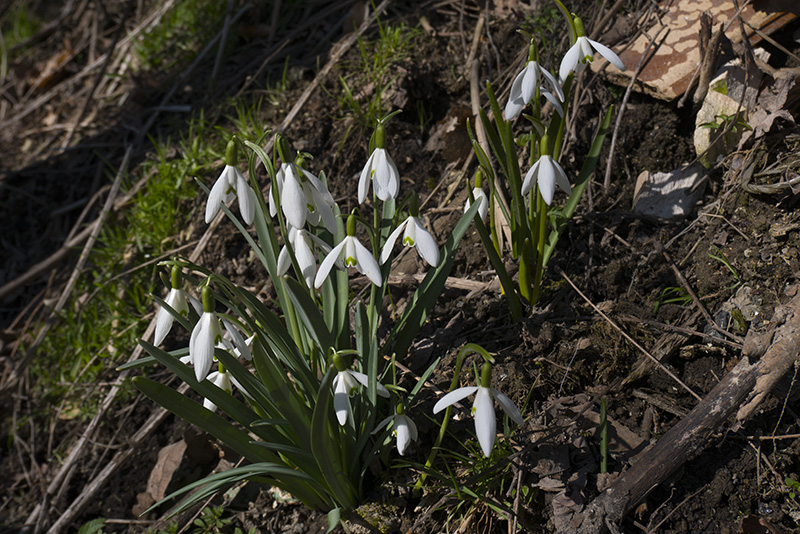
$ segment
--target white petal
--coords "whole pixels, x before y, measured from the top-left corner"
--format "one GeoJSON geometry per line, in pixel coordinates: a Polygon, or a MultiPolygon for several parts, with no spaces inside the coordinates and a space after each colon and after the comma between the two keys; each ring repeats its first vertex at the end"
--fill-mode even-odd
{"type": "Polygon", "coordinates": [[[433,267],[437,266],[439,262],[440,253],[438,245],[432,235],[421,225],[417,219],[412,217],[408,226],[415,225],[416,229],[415,233],[416,241],[416,247],[419,253],[427,263],[433,267]]]}
{"type": "Polygon", "coordinates": [[[222,335],[218,319],[213,312],[204,312],[200,319],[193,329],[190,339],[189,349],[197,380],[202,381],[208,374],[213,362],[214,349],[217,341],[222,335]]]}
{"type": "Polygon", "coordinates": [[[521,95],[525,104],[529,104],[538,86],[538,64],[530,60],[523,71],[524,75],[522,80],[521,95]]]}
{"type": "Polygon", "coordinates": [[[358,187],[358,194],[359,204],[362,204],[366,198],[370,183],[372,179],[373,164],[377,150],[372,152],[361,172],[358,187]]]}
{"type": "Polygon", "coordinates": [[[338,260],[343,248],[346,245],[347,237],[340,243],[334,247],[321,263],[314,280],[314,287],[319,288],[323,284],[334,264],[338,260]]]}
{"type": "Polygon", "coordinates": [[[316,270],[316,258],[309,246],[308,242],[305,237],[305,231],[298,231],[298,238],[294,242],[294,252],[303,277],[305,278],[307,286],[311,287],[314,281],[314,277],[316,270]]]}
{"type": "Polygon", "coordinates": [[[285,180],[280,201],[282,210],[287,221],[294,227],[300,229],[305,225],[306,218],[308,209],[305,194],[301,185],[295,176],[294,172],[290,166],[285,174],[285,180]]]}
{"type": "Polygon", "coordinates": [[[235,169],[237,180],[237,185],[236,187],[240,212],[243,220],[248,225],[252,224],[255,213],[255,196],[252,189],[239,170],[235,169]]]}
{"type": "MultiPolygon", "coordinates": [[[[213,402],[207,398],[205,398],[203,404],[204,407],[214,413],[217,409],[217,406],[213,402]]],[[[216,371],[207,376],[207,379],[214,384],[220,372],[216,371]]]]}
{"type": "Polygon", "coordinates": [[[592,40],[591,39],[587,39],[593,48],[598,51],[601,55],[603,57],[621,71],[625,70],[624,63],[620,59],[617,54],[612,51],[611,49],[600,43],[592,40]]]}
{"type": "Polygon", "coordinates": [[[565,97],[562,89],[560,85],[553,75],[546,69],[540,68],[540,71],[544,78],[549,82],[550,86],[553,91],[558,97],[561,102],[565,101],[565,97]]]}
{"type": "Polygon", "coordinates": [[[339,372],[334,379],[334,389],[333,400],[335,412],[340,425],[343,426],[346,424],[349,408],[349,388],[344,376],[344,372],[339,372]]]}
{"type": "Polygon", "coordinates": [[[562,60],[559,70],[559,77],[562,83],[568,76],[570,72],[574,71],[579,61],[581,52],[580,41],[577,41],[567,52],[562,60]]]}
{"type": "Polygon", "coordinates": [[[410,436],[413,441],[417,441],[418,437],[418,433],[416,425],[412,419],[404,414],[400,414],[405,419],[410,431],[410,436]]]}
{"type": "Polygon", "coordinates": [[[317,195],[322,202],[330,207],[334,207],[335,202],[327,187],[323,181],[305,169],[301,169],[301,171],[312,187],[315,193],[315,199],[317,195]]]}
{"type": "Polygon", "coordinates": [[[368,277],[374,285],[381,286],[382,284],[382,277],[380,267],[371,252],[364,247],[357,239],[353,238],[353,242],[355,246],[357,263],[356,266],[360,272],[368,277]]]}
{"type": "MultiPolygon", "coordinates": [[[[159,346],[168,334],[174,322],[174,316],[165,308],[160,308],[157,317],[154,340],[154,345],[159,346]]],[[[182,315],[188,315],[188,305],[185,295],[182,290],[174,288],[170,290],[165,302],[177,312],[182,315]]]]}
{"type": "Polygon", "coordinates": [[[211,189],[206,207],[205,216],[205,222],[210,223],[220,209],[220,205],[225,199],[228,186],[224,170],[211,189]]]}
{"type": "Polygon", "coordinates": [[[547,100],[551,102],[559,115],[563,118],[563,110],[562,103],[554,95],[547,91],[542,90],[542,94],[547,100]]]}
{"type": "Polygon", "coordinates": [[[505,119],[509,121],[516,117],[523,108],[525,104],[522,94],[522,81],[526,71],[523,69],[517,76],[512,84],[509,98],[505,110],[505,119]]]}
{"type": "Polygon", "coordinates": [[[472,394],[479,389],[477,386],[470,386],[457,389],[444,395],[435,405],[432,412],[435,414],[441,411],[447,407],[458,402],[472,394]]]}
{"type": "Polygon", "coordinates": [[[473,195],[477,203],[478,201],[482,202],[478,208],[478,213],[481,220],[485,221],[488,215],[489,201],[482,189],[477,188],[473,191],[473,195]]]}
{"type": "MultiPolygon", "coordinates": [[[[365,387],[368,387],[369,379],[367,375],[358,371],[348,370],[347,373],[352,377],[356,379],[359,383],[365,387]]],[[[379,381],[376,385],[377,392],[380,396],[388,398],[390,395],[388,391],[379,381]]]]}
{"type": "Polygon", "coordinates": [[[373,185],[375,192],[379,199],[386,201],[396,197],[399,189],[399,174],[393,160],[385,149],[375,149],[374,154],[375,157],[374,164],[375,171],[373,175],[373,185]]]}
{"type": "Polygon", "coordinates": [[[277,270],[279,275],[282,276],[286,274],[291,263],[290,257],[288,252],[288,248],[284,245],[281,249],[277,261],[277,270]]]}
{"type": "Polygon", "coordinates": [[[161,344],[171,329],[174,319],[172,315],[168,312],[166,308],[160,308],[157,317],[155,332],[153,343],[157,346],[161,344]]]}
{"type": "Polygon", "coordinates": [[[402,231],[403,231],[409,220],[410,219],[406,219],[389,235],[384,245],[379,261],[381,265],[385,263],[389,258],[390,256],[396,241],[402,231]]]}
{"type": "Polygon", "coordinates": [[[492,394],[505,413],[518,425],[522,425],[524,422],[522,415],[511,399],[501,392],[495,389],[491,389],[492,394]]]}
{"type": "Polygon", "coordinates": [[[316,190],[312,190],[313,199],[313,203],[326,229],[334,235],[336,232],[336,219],[332,209],[335,204],[329,205],[326,201],[323,194],[316,190]]]}
{"type": "Polygon", "coordinates": [[[533,186],[533,182],[537,175],[540,164],[541,158],[534,163],[534,164],[529,170],[526,174],[521,189],[521,194],[524,195],[531,191],[533,186]]]}
{"type": "Polygon", "coordinates": [[[398,453],[402,456],[411,440],[410,429],[408,423],[409,419],[401,413],[395,417],[394,423],[397,441],[397,445],[398,453]]]}
{"type": "Polygon", "coordinates": [[[496,421],[491,394],[489,388],[479,387],[473,404],[475,428],[479,443],[485,456],[490,457],[496,436],[496,421]]]}
{"type": "Polygon", "coordinates": [[[542,156],[539,160],[540,164],[537,179],[540,195],[541,193],[543,199],[548,206],[552,203],[555,189],[555,171],[551,156],[542,156]]]}
{"type": "Polygon", "coordinates": [[[555,181],[559,188],[567,194],[571,194],[571,185],[563,169],[557,161],[553,160],[554,169],[555,173],[555,181]]]}

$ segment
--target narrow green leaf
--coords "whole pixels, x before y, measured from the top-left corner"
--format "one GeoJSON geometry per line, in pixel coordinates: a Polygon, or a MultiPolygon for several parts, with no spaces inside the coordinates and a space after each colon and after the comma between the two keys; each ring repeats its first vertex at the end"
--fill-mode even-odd
{"type": "Polygon", "coordinates": [[[140,391],[174,414],[203,429],[252,462],[265,461],[280,461],[278,457],[264,449],[252,445],[250,436],[245,432],[235,427],[220,416],[208,410],[174,390],[160,383],[144,377],[135,377],[132,382],[140,391]]]}

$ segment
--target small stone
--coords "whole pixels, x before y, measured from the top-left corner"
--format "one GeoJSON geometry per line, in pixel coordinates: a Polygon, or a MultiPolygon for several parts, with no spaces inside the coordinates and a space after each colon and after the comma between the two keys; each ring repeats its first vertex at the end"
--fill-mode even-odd
{"type": "Polygon", "coordinates": [[[638,176],[635,190],[633,207],[634,213],[666,220],[680,219],[691,213],[702,196],[704,189],[705,170],[702,165],[697,163],[685,169],[677,169],[667,173],[651,173],[647,170],[638,176]]]}

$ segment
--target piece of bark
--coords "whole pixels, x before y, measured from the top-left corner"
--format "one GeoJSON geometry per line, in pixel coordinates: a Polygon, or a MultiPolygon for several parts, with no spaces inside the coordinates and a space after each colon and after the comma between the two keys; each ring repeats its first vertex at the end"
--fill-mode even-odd
{"type": "Polygon", "coordinates": [[[738,411],[737,424],[741,421],[740,417],[751,415],[774,384],[772,377],[783,374],[791,367],[800,351],[800,294],[787,304],[776,308],[768,333],[748,333],[740,361],[696,407],[649,449],[607,489],[574,515],[570,522],[576,534],[594,534],[610,530],[617,531],[616,524],[654,488],[682,464],[696,456],[719,427],[738,411]],[[749,402],[740,410],[740,405],[749,398],[749,402]]]}

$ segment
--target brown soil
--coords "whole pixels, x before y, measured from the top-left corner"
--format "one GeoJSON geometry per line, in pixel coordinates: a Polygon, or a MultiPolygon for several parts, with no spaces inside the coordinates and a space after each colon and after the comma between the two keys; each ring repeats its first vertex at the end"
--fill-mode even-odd
{"type": "MultiPolygon", "coordinates": [[[[596,177],[549,264],[541,302],[521,321],[512,323],[503,297],[493,284],[477,292],[446,288],[405,364],[418,373],[437,357],[443,358],[431,382],[447,390],[457,351],[465,342],[478,343],[496,355],[495,383],[523,409],[527,423],[498,445],[512,460],[485,461],[478,453],[468,416],[451,424],[440,468],[516,514],[499,514],[480,500],[460,500],[449,481],[435,481],[421,498],[409,492],[416,475],[409,466],[423,464],[439,425],[429,414],[437,395],[426,389],[413,409],[421,436],[401,465],[395,459],[370,471],[364,517],[387,532],[513,532],[510,522],[529,532],[555,532],[551,490],[581,479],[581,492],[588,500],[599,492],[597,425],[570,410],[603,392],[612,420],[636,437],[641,448],[658,439],[697,403],[661,370],[642,367],[645,357],[568,285],[561,270],[589,299],[701,396],[709,392],[742,355],[739,349],[722,342],[691,301],[665,302],[664,289],[683,287],[662,247],[720,327],[740,336],[768,321],[800,274],[800,233],[795,229],[797,193],[754,194],[740,187],[738,171],[749,150],[759,150],[762,168],[797,150],[797,131],[785,121],[758,144],[727,158],[711,172],[703,200],[690,217],[676,222],[653,221],[632,213],[633,186],[640,171],[669,171],[694,160],[692,110],[635,94],[629,101],[617,136],[611,188],[602,188],[610,135],[599,161],[596,177]],[[492,473],[489,482],[474,482],[483,471],[492,473]],[[731,319],[733,309],[742,311],[743,324],[731,319]],[[709,254],[727,257],[730,269],[709,254]],[[675,333],[674,326],[694,333],[675,333]]],[[[136,74],[124,79],[131,98],[116,106],[93,102],[69,149],[55,152],[67,132],[29,124],[67,123],[83,105],[87,90],[54,79],[55,95],[22,121],[13,119],[23,108],[12,107],[0,119],[0,185],[3,256],[0,285],[16,278],[60,248],[82,209],[68,206],[95,193],[106,182],[103,160],[119,166],[124,150],[180,74],[179,70],[155,74],[136,74]]],[[[800,497],[791,494],[785,479],[800,480],[796,381],[790,376],[741,430],[718,429],[702,452],[654,489],[620,525],[621,532],[760,532],[797,529],[800,524],[800,497]]],[[[463,66],[479,11],[472,3],[445,2],[414,7],[398,2],[380,19],[382,24],[418,26],[423,15],[435,31],[422,31],[408,57],[399,63],[385,97],[390,106],[404,110],[389,123],[388,146],[403,177],[403,189],[419,193],[437,238],[443,243],[461,212],[466,193],[456,176],[471,148],[463,130],[464,109],[469,109],[469,70],[463,66]],[[460,126],[434,151],[424,147],[455,118],[460,126]]],[[[28,423],[3,422],[1,532],[35,531],[23,524],[86,423],[75,419],[59,425],[54,452],[48,456],[49,400],[36,391],[36,376],[28,376],[12,390],[3,390],[3,409],[19,418],[21,404],[28,406],[28,423]]],[[[339,106],[343,88],[337,79],[360,60],[355,46],[317,89],[285,132],[299,150],[314,154],[313,170],[325,170],[343,213],[356,205],[355,184],[366,155],[368,131],[339,106]]],[[[193,432],[170,415],[73,523],[70,532],[98,516],[121,520],[105,525],[106,532],[137,532],[158,526],[155,512],[139,523],[135,513],[160,450],[193,432]]],[[[106,417],[66,487],[49,502],[45,521],[51,524],[154,410],[152,403],[128,390],[106,417]]],[[[190,105],[222,117],[231,111],[217,105],[243,87],[263,59],[264,36],[250,37],[250,22],[236,24],[230,52],[216,87],[206,88],[214,58],[184,81],[169,105],[190,105]]],[[[327,518],[273,491],[251,483],[225,502],[230,525],[262,532],[324,532],[327,518]]],[[[524,41],[514,30],[531,25],[527,7],[499,1],[489,14],[490,43],[484,33],[478,51],[483,73],[503,96],[519,68],[524,41]]],[[[16,288],[2,302],[0,352],[6,377],[22,357],[14,341],[33,338],[27,305],[57,298],[78,255],[71,255],[55,271],[16,288]]],[[[257,262],[246,262],[247,244],[228,222],[220,227],[199,262],[245,285],[269,292],[269,283],[257,262]]],[[[578,173],[599,117],[610,104],[618,107],[621,91],[588,73],[583,80],[592,96],[573,119],[578,125],[561,160],[568,174],[578,173]]],[[[263,105],[263,124],[277,127],[332,49],[307,39],[294,41],[290,66],[291,87],[275,105],[263,105]]],[[[67,36],[79,43],[78,31],[57,23],[10,73],[2,101],[12,103],[31,89],[26,67],[45,64],[67,36]]],[[[489,283],[495,277],[474,229],[461,242],[452,277],[489,283]]],[[[230,453],[200,437],[191,442],[209,455],[185,459],[179,475],[189,481],[209,473],[219,460],[237,462],[230,453]]],[[[137,4],[121,0],[97,14],[108,34],[98,46],[109,46],[116,20],[137,4]]],[[[243,92],[256,98],[284,64],[280,55],[243,92]]],[[[147,134],[180,135],[186,116],[168,113],[147,134]]],[[[609,474],[622,473],[638,450],[612,447],[609,474]]],[[[62,74],[65,81],[89,61],[78,55],[62,74]]],[[[426,266],[407,258],[404,272],[424,272],[426,266]]],[[[148,156],[144,143],[134,152],[131,168],[148,156]]],[[[392,288],[393,300],[400,301],[413,287],[392,288]]],[[[775,38],[796,49],[790,29],[775,38]]],[[[772,54],[775,68],[788,64],[785,54],[772,54]]],[[[150,376],[167,381],[167,372],[150,370],[150,376]]],[[[362,521],[353,520],[352,531],[366,531],[362,521]]],[[[198,225],[189,239],[199,238],[206,228],[198,225]]],[[[42,17],[56,15],[34,2],[42,17]]],[[[326,22],[335,41],[344,35],[326,22]]],[[[268,23],[270,13],[258,13],[258,23],[268,23]]],[[[624,12],[634,12],[638,3],[626,2],[624,12]]],[[[201,216],[201,194],[192,208],[201,216]]],[[[797,166],[785,169],[786,176],[797,176],[797,166]]],[[[365,37],[374,40],[378,29],[370,28],[365,37]]],[[[560,53],[566,44],[551,36],[560,53]]]]}

